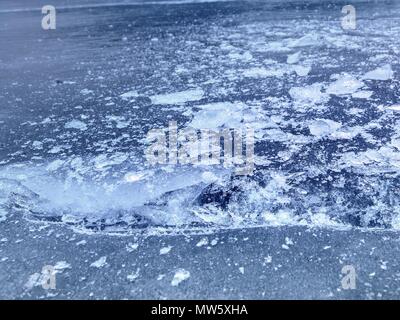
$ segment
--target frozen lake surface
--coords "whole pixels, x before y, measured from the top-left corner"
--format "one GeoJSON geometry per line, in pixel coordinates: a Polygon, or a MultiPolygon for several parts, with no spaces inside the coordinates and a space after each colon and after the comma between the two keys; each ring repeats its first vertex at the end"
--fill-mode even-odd
{"type": "Polygon", "coordinates": [[[53,1],[57,11],[57,30],[43,30],[41,8],[46,1],[1,1],[0,9],[0,205],[0,281],[7,284],[0,289],[0,297],[129,298],[398,298],[400,270],[397,263],[400,223],[400,103],[399,99],[400,5],[399,1],[353,1],[357,16],[356,30],[344,30],[341,24],[343,1],[142,1],[68,0],[53,1]],[[252,175],[235,175],[234,168],[220,165],[155,165],[146,160],[147,134],[152,129],[166,128],[175,121],[180,132],[189,128],[214,130],[252,128],[254,132],[254,171],[252,175]],[[45,265],[61,262],[59,290],[45,292],[31,277],[45,265]],[[359,272],[360,286],[357,290],[339,291],[342,265],[353,264],[359,272]],[[182,284],[172,285],[175,271],[182,284]],[[104,266],[109,278],[102,278],[104,266]]]}

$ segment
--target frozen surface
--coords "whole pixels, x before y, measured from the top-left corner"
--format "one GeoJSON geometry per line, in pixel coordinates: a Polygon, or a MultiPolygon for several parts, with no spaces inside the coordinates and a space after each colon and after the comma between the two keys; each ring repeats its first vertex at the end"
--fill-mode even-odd
{"type": "Polygon", "coordinates": [[[14,217],[9,224],[0,224],[0,280],[2,284],[0,298],[41,299],[399,299],[400,271],[398,262],[400,237],[397,232],[364,232],[360,230],[338,230],[288,226],[219,231],[203,235],[192,234],[168,236],[110,236],[103,233],[90,234],[78,233],[61,224],[38,224],[14,217]],[[341,285],[342,268],[347,265],[353,265],[357,273],[356,290],[344,290],[341,285]],[[56,288],[49,290],[42,289],[43,269],[44,265],[52,265],[56,271],[56,288]],[[167,247],[172,247],[171,251],[160,255],[160,251],[167,247]]]}
{"type": "MultiPolygon", "coordinates": [[[[390,232],[387,242],[393,244],[382,255],[397,255],[397,233],[400,228],[400,129],[399,98],[400,4],[396,1],[354,1],[357,11],[357,30],[347,31],[340,27],[342,1],[151,1],[59,0],[54,3],[57,9],[57,30],[42,31],[40,10],[43,0],[27,1],[2,1],[0,5],[0,40],[4,49],[0,52],[0,116],[0,229],[7,239],[0,252],[8,269],[19,264],[10,250],[25,229],[24,240],[28,248],[35,237],[45,248],[53,237],[42,234],[47,228],[56,228],[60,233],[79,232],[89,244],[96,236],[106,240],[110,233],[137,238],[151,236],[162,244],[166,235],[254,232],[253,246],[257,248],[257,237],[267,232],[274,234],[287,229],[289,241],[276,244],[279,248],[291,248],[292,231],[318,227],[320,237],[331,236],[330,246],[344,234],[358,243],[366,231],[370,250],[380,245],[379,232],[390,232]],[[212,129],[252,127],[255,131],[255,170],[252,176],[235,176],[232,169],[216,165],[151,165],[144,157],[146,135],[151,129],[167,128],[171,121],[176,121],[179,129],[212,129]],[[21,227],[11,225],[17,219],[21,227]]],[[[177,266],[164,278],[169,287],[175,273],[177,288],[196,280],[196,275],[189,267],[177,266]]],[[[81,258],[95,265],[89,273],[113,266],[112,257],[101,254],[88,258],[84,249],[81,258]]],[[[174,242],[161,245],[149,244],[157,258],[173,256],[179,249],[174,242]]],[[[135,265],[123,278],[133,283],[146,272],[145,266],[135,265]]],[[[239,262],[235,267],[239,275],[249,275],[248,267],[239,262]]],[[[305,297],[325,297],[315,288],[304,292],[305,297]]],[[[0,294],[18,296],[11,284],[0,294]]],[[[319,259],[321,253],[312,245],[307,253],[319,259]]],[[[390,268],[388,278],[394,283],[399,271],[390,268]]],[[[299,242],[304,251],[310,240],[303,234],[299,242]]],[[[29,287],[34,287],[41,275],[32,276],[29,287]]],[[[200,248],[214,245],[199,238],[200,248]]],[[[327,259],[323,268],[331,268],[334,261],[327,259]]],[[[148,290],[141,296],[138,291],[133,297],[150,297],[148,290]]],[[[357,259],[370,266],[370,257],[357,259]]],[[[62,252],[67,246],[54,240],[62,252]]],[[[57,257],[57,262],[68,261],[67,257],[57,257]]],[[[121,239],[112,237],[111,243],[120,243],[121,239]]],[[[255,252],[263,252],[261,243],[255,252]]],[[[70,296],[77,297],[79,293],[71,291],[70,296]]],[[[277,296],[291,295],[282,291],[277,296]]],[[[369,293],[378,294],[373,287],[369,293]]],[[[391,288],[391,296],[398,292],[391,288]]]]}

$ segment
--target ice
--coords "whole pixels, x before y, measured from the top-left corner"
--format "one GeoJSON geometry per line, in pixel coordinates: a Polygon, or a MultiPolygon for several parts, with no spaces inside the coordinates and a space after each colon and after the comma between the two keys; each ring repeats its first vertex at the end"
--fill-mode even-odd
{"type": "Polygon", "coordinates": [[[365,90],[361,91],[358,91],[352,94],[353,99],[354,98],[363,99],[368,99],[373,95],[373,91],[365,90]]]}
{"type": "Polygon", "coordinates": [[[251,78],[255,78],[274,77],[281,77],[284,75],[285,71],[282,69],[268,69],[261,67],[256,67],[244,71],[243,75],[246,77],[251,78]]]}
{"type": "Polygon", "coordinates": [[[190,277],[190,272],[184,269],[178,269],[175,273],[173,278],[171,282],[172,287],[173,286],[177,286],[182,282],[186,280],[190,277]]]}
{"type": "Polygon", "coordinates": [[[292,239],[291,239],[287,237],[285,237],[285,241],[286,245],[289,245],[287,246],[292,245],[294,244],[292,239]]]}
{"type": "Polygon", "coordinates": [[[290,64],[294,64],[298,62],[299,62],[301,54],[300,50],[299,52],[293,53],[295,54],[288,55],[287,59],[287,63],[290,64]]]}
{"type": "Polygon", "coordinates": [[[204,94],[203,90],[199,89],[192,89],[194,90],[189,90],[185,91],[166,94],[155,95],[150,97],[151,100],[153,104],[160,105],[165,105],[182,104],[187,102],[198,101],[202,99],[204,94]]]}
{"type": "Polygon", "coordinates": [[[55,268],[56,272],[61,272],[65,269],[70,269],[71,267],[71,265],[65,261],[58,261],[54,266],[54,270],[55,268]]]}
{"type": "Polygon", "coordinates": [[[390,64],[387,64],[383,66],[375,69],[371,71],[366,73],[363,78],[363,79],[374,80],[383,80],[381,81],[389,80],[393,78],[394,73],[392,69],[390,64]]]}
{"type": "Polygon", "coordinates": [[[339,160],[340,167],[345,168],[351,167],[364,169],[368,168],[368,174],[375,174],[378,172],[389,172],[392,170],[398,170],[400,167],[400,154],[396,145],[396,139],[389,144],[383,146],[377,149],[369,149],[365,151],[359,152],[356,154],[353,152],[344,153],[339,160]]]}
{"type": "Polygon", "coordinates": [[[308,34],[298,39],[290,40],[288,43],[288,47],[294,48],[297,47],[303,47],[319,45],[322,43],[320,36],[316,33],[312,33],[314,34],[308,34]]]}
{"type": "Polygon", "coordinates": [[[340,129],[342,125],[340,123],[327,119],[316,119],[309,124],[310,133],[315,136],[318,137],[323,137],[331,134],[340,129]]]}
{"type": "Polygon", "coordinates": [[[71,120],[71,121],[65,124],[65,128],[68,129],[75,129],[83,131],[87,130],[87,125],[83,122],[79,120],[71,120]]]}
{"type": "Polygon", "coordinates": [[[138,243],[129,243],[126,248],[126,249],[128,252],[132,252],[138,249],[139,245],[138,243]]]}
{"type": "Polygon", "coordinates": [[[6,209],[2,207],[2,204],[0,200],[0,223],[5,221],[7,218],[7,211],[6,209]]]}
{"type": "MultiPolygon", "coordinates": [[[[30,290],[31,290],[35,287],[43,286],[43,284],[48,283],[48,280],[47,275],[45,269],[43,269],[41,273],[38,272],[33,274],[29,276],[28,281],[24,284],[25,289],[30,290]]],[[[70,269],[71,267],[72,266],[65,261],[58,261],[54,266],[48,265],[48,267],[53,267],[54,269],[54,274],[61,273],[66,269],[70,269]]]]}
{"type": "Polygon", "coordinates": [[[129,120],[126,120],[126,118],[122,116],[107,116],[106,119],[111,122],[114,122],[116,126],[116,128],[121,129],[125,128],[129,126],[130,122],[129,120]]]}
{"type": "Polygon", "coordinates": [[[307,76],[311,70],[311,67],[307,66],[303,66],[297,65],[299,66],[293,66],[294,70],[298,76],[307,76]]]}
{"type": "Polygon", "coordinates": [[[86,88],[80,91],[80,93],[84,95],[88,95],[93,93],[93,91],[86,88]]]}
{"type": "Polygon", "coordinates": [[[43,148],[43,143],[39,141],[34,141],[32,144],[33,149],[39,150],[43,148]]]}
{"type": "Polygon", "coordinates": [[[306,103],[318,104],[327,101],[327,97],[326,94],[321,91],[322,87],[322,84],[318,83],[309,86],[301,87],[294,87],[289,90],[290,95],[296,102],[301,103],[308,104],[306,103]]]}
{"type": "Polygon", "coordinates": [[[221,102],[219,103],[215,103],[199,106],[201,110],[195,114],[193,120],[189,123],[189,127],[200,129],[216,129],[221,127],[232,128],[237,128],[241,127],[242,120],[244,115],[243,112],[247,106],[240,102],[236,103],[226,102],[221,102]]]}
{"type": "Polygon", "coordinates": [[[117,165],[122,163],[128,159],[128,155],[124,153],[120,152],[119,152],[110,156],[106,154],[102,154],[98,156],[94,159],[94,164],[96,169],[99,170],[104,170],[108,167],[117,165]]]}
{"type": "Polygon", "coordinates": [[[398,212],[392,219],[392,224],[391,222],[392,227],[396,230],[400,230],[400,215],[398,212]]]}
{"type": "Polygon", "coordinates": [[[238,53],[231,53],[228,55],[230,59],[237,60],[247,61],[251,61],[253,58],[252,54],[248,51],[242,54],[238,53]]]}
{"type": "MultiPolygon", "coordinates": [[[[28,112],[21,125],[29,134],[15,134],[18,144],[1,162],[0,177],[8,180],[0,185],[0,221],[17,213],[24,217],[92,229],[98,232],[157,232],[162,229],[166,232],[227,228],[300,224],[337,227],[336,223],[370,227],[369,220],[388,228],[397,224],[394,210],[384,211],[398,201],[396,179],[386,176],[397,172],[400,166],[397,114],[399,108],[396,83],[374,83],[368,80],[393,79],[398,66],[394,59],[398,50],[392,39],[394,29],[378,34],[369,20],[362,26],[370,36],[366,38],[359,33],[345,32],[334,21],[319,21],[319,7],[309,19],[303,20],[256,19],[252,21],[240,18],[241,13],[223,22],[198,24],[187,32],[177,32],[180,26],[162,26],[170,30],[161,34],[156,29],[147,37],[130,37],[125,29],[119,35],[116,24],[112,28],[117,45],[121,45],[121,60],[104,57],[105,65],[78,65],[78,69],[89,67],[81,82],[74,76],[75,86],[63,86],[67,81],[54,85],[49,106],[37,114],[28,112]],[[253,127],[256,138],[255,177],[235,177],[230,170],[223,171],[218,165],[152,165],[142,158],[146,132],[150,129],[165,126],[168,121],[177,121],[180,130],[253,127]],[[76,99],[69,100],[69,94],[76,92],[76,99]],[[147,59],[151,59],[151,64],[142,64],[147,59]]],[[[136,242],[123,247],[128,253],[138,249],[136,242]]],[[[195,144],[187,144],[189,151],[201,149],[195,144]]],[[[33,84],[32,92],[43,92],[46,87],[38,88],[33,84]]],[[[104,43],[100,43],[105,52],[111,48],[104,43]]],[[[167,251],[164,243],[158,254],[167,251]]],[[[5,119],[1,124],[12,130],[5,119]]]]}
{"type": "Polygon", "coordinates": [[[104,178],[108,171],[114,172],[113,168],[122,164],[128,157],[124,154],[116,154],[110,157],[100,157],[83,162],[72,169],[69,165],[59,163],[52,171],[48,171],[49,165],[45,165],[34,168],[28,167],[14,168],[10,167],[0,171],[0,198],[4,204],[18,205],[20,209],[24,208],[25,212],[33,212],[43,217],[62,217],[62,221],[74,224],[85,218],[95,222],[105,218],[111,224],[121,222],[137,225],[136,217],[147,219],[155,224],[172,225],[180,225],[192,222],[198,218],[189,211],[189,206],[193,204],[199,192],[211,181],[223,181],[225,175],[230,173],[225,170],[216,170],[211,173],[209,167],[201,168],[183,167],[170,172],[159,169],[155,171],[151,169],[138,172],[133,170],[119,173],[120,179],[114,177],[104,178]]]}
{"type": "Polygon", "coordinates": [[[281,41],[270,41],[266,43],[262,42],[263,43],[256,43],[253,45],[256,52],[286,52],[290,51],[290,49],[286,47],[286,45],[281,41]]]}
{"type": "Polygon", "coordinates": [[[52,154],[56,154],[62,152],[64,148],[64,146],[55,146],[51,148],[48,152],[48,153],[52,154]]]}
{"type": "Polygon", "coordinates": [[[269,212],[267,211],[262,214],[262,216],[264,220],[267,224],[272,226],[289,225],[299,222],[299,219],[294,216],[291,212],[281,210],[276,213],[269,212]]]}
{"type": "Polygon", "coordinates": [[[82,246],[87,244],[87,241],[86,240],[82,240],[76,243],[77,246],[82,246]]]}
{"type": "Polygon", "coordinates": [[[171,251],[172,247],[173,246],[167,246],[169,247],[164,247],[160,249],[160,255],[164,255],[169,253],[171,251]]]}
{"type": "Polygon", "coordinates": [[[337,95],[341,95],[352,94],[364,86],[363,82],[362,82],[358,80],[353,76],[348,74],[343,74],[345,75],[338,76],[336,81],[332,83],[327,87],[326,91],[328,94],[337,95]]]}
{"type": "Polygon", "coordinates": [[[132,182],[130,183],[137,182],[143,179],[146,175],[145,173],[137,173],[129,172],[131,173],[127,173],[124,178],[126,182],[132,182]]]}
{"type": "Polygon", "coordinates": [[[386,108],[386,109],[394,111],[400,111],[400,105],[393,105],[386,108]]]}
{"type": "Polygon", "coordinates": [[[120,95],[121,98],[125,100],[127,100],[138,97],[139,96],[137,91],[133,90],[131,91],[129,91],[120,95]]]}
{"type": "Polygon", "coordinates": [[[139,277],[140,272],[140,268],[138,268],[134,273],[127,275],[127,279],[131,282],[135,280],[139,277]]]}
{"type": "Polygon", "coordinates": [[[268,256],[264,258],[265,263],[268,264],[272,262],[272,258],[269,254],[268,256]]]}
{"type": "Polygon", "coordinates": [[[200,247],[208,245],[208,240],[207,238],[203,238],[195,245],[198,247],[200,247]]]}
{"type": "Polygon", "coordinates": [[[211,183],[215,182],[219,180],[219,177],[214,174],[213,172],[207,171],[202,174],[203,181],[207,183],[211,183]]]}
{"type": "Polygon", "coordinates": [[[102,256],[102,257],[90,264],[90,266],[96,268],[101,268],[103,267],[108,263],[106,262],[107,258],[106,256],[102,256]]]}

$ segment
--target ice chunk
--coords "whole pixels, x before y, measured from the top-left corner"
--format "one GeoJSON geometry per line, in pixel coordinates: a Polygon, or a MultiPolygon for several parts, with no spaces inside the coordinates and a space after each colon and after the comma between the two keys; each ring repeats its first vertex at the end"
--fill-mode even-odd
{"type": "Polygon", "coordinates": [[[130,243],[126,246],[126,250],[129,252],[132,252],[138,249],[139,245],[138,243],[130,243]]]}
{"type": "Polygon", "coordinates": [[[294,66],[294,70],[298,76],[304,76],[308,75],[311,70],[311,67],[307,66],[294,66]]]}
{"type": "Polygon", "coordinates": [[[289,55],[288,55],[287,59],[287,63],[290,64],[294,64],[298,62],[300,58],[301,52],[296,52],[296,53],[289,55]]]}
{"type": "Polygon", "coordinates": [[[2,207],[1,202],[0,203],[0,222],[2,222],[6,220],[7,218],[7,213],[6,209],[2,207]]]}
{"type": "Polygon", "coordinates": [[[207,245],[208,245],[208,239],[206,238],[202,238],[196,245],[197,247],[201,247],[207,245]]]}
{"type": "Polygon", "coordinates": [[[337,78],[337,80],[329,85],[326,90],[327,93],[333,95],[342,95],[351,94],[355,92],[359,89],[364,86],[363,82],[360,81],[351,75],[346,74],[341,76],[337,78]]]}
{"type": "Polygon", "coordinates": [[[387,109],[394,111],[400,111],[400,105],[394,105],[387,107],[387,109]]]}
{"type": "Polygon", "coordinates": [[[93,93],[93,91],[86,88],[80,91],[81,94],[86,95],[93,93]]]}
{"type": "Polygon", "coordinates": [[[363,90],[365,91],[358,91],[352,94],[353,99],[354,98],[363,99],[368,99],[373,95],[373,91],[363,90]]]}
{"type": "Polygon", "coordinates": [[[389,79],[393,78],[393,72],[391,66],[392,65],[387,64],[383,66],[369,72],[368,72],[364,75],[363,79],[374,80],[391,80],[389,79]]]}
{"type": "Polygon", "coordinates": [[[32,144],[32,148],[36,150],[41,150],[43,147],[43,143],[39,141],[34,141],[32,144]]]}
{"type": "Polygon", "coordinates": [[[265,263],[271,263],[272,261],[272,257],[269,255],[264,258],[265,263]]]}
{"type": "Polygon", "coordinates": [[[315,104],[320,103],[326,100],[326,94],[321,92],[322,86],[321,84],[317,83],[312,85],[303,87],[294,87],[289,90],[289,93],[292,98],[297,102],[304,103],[311,103],[315,104]]]}
{"type": "Polygon", "coordinates": [[[61,261],[57,262],[54,266],[54,269],[59,272],[65,269],[70,269],[71,267],[71,265],[65,261],[61,261]]]}
{"type": "Polygon", "coordinates": [[[64,161],[62,160],[55,160],[50,163],[49,164],[46,169],[49,171],[55,171],[59,169],[64,163],[64,161]]]}
{"type": "Polygon", "coordinates": [[[131,91],[124,93],[119,96],[124,100],[128,100],[133,98],[138,97],[138,95],[137,91],[131,91]]]}
{"type": "Polygon", "coordinates": [[[235,60],[250,61],[254,58],[253,57],[251,53],[247,51],[248,52],[242,53],[244,54],[236,53],[231,53],[228,55],[230,59],[235,60]]]}
{"type": "Polygon", "coordinates": [[[205,171],[207,172],[202,173],[202,178],[205,183],[212,183],[218,180],[220,178],[213,173],[209,171],[205,171]]]}
{"type": "Polygon", "coordinates": [[[241,103],[222,102],[220,103],[215,103],[204,105],[200,107],[202,110],[195,114],[194,119],[190,122],[189,126],[193,128],[200,129],[216,129],[223,126],[230,128],[235,128],[240,127],[243,117],[243,111],[246,106],[241,103]]]}
{"type": "Polygon", "coordinates": [[[183,281],[187,280],[190,276],[190,272],[184,269],[178,269],[175,273],[175,274],[171,282],[172,287],[173,286],[177,286],[183,281]]]}
{"type": "Polygon", "coordinates": [[[320,38],[317,34],[313,33],[314,34],[308,34],[298,39],[292,40],[288,43],[288,47],[299,47],[312,46],[317,45],[321,43],[321,39],[320,38]]]}
{"type": "Polygon", "coordinates": [[[65,124],[65,128],[68,129],[75,129],[83,131],[87,130],[87,125],[83,122],[79,120],[73,120],[65,124]]]}
{"type": "Polygon", "coordinates": [[[195,89],[193,90],[189,90],[181,92],[178,92],[166,94],[155,95],[151,97],[150,98],[153,104],[165,105],[182,104],[188,102],[201,100],[202,99],[204,94],[203,90],[199,89],[195,89]]]}
{"type": "Polygon", "coordinates": [[[141,180],[145,177],[145,173],[137,173],[131,172],[129,173],[128,173],[124,176],[124,180],[129,183],[132,183],[137,182],[141,180]]]}
{"type": "Polygon", "coordinates": [[[140,269],[139,267],[135,272],[129,275],[127,275],[127,279],[131,282],[135,280],[139,277],[140,269]]]}
{"type": "Polygon", "coordinates": [[[322,137],[330,134],[334,132],[339,129],[342,125],[340,123],[327,119],[316,119],[309,124],[309,129],[311,134],[317,137],[322,137]]]}
{"type": "Polygon", "coordinates": [[[160,255],[164,255],[169,253],[171,251],[172,247],[173,246],[166,246],[168,247],[164,247],[160,249],[160,255]]]}
{"type": "Polygon", "coordinates": [[[398,214],[394,216],[393,215],[392,221],[391,223],[393,228],[396,230],[400,230],[400,215],[398,214]]]}
{"type": "Polygon", "coordinates": [[[268,69],[261,67],[256,67],[244,71],[243,75],[246,77],[251,78],[255,78],[274,77],[282,77],[285,73],[283,69],[268,69]]]}
{"type": "Polygon", "coordinates": [[[105,256],[103,256],[97,260],[90,265],[91,267],[100,268],[105,266],[106,264],[107,257],[105,256]]]}

